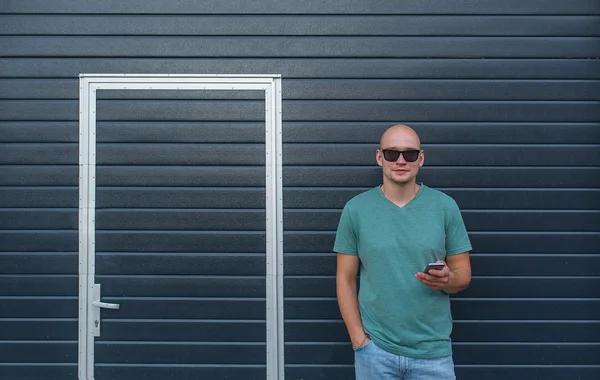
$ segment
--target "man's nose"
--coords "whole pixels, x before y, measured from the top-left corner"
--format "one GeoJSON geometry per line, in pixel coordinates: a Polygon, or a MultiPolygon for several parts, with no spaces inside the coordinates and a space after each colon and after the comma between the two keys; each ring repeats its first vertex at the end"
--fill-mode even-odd
{"type": "Polygon", "coordinates": [[[403,153],[400,153],[397,160],[394,162],[399,163],[407,163],[407,162],[404,158],[404,157],[403,153]]]}

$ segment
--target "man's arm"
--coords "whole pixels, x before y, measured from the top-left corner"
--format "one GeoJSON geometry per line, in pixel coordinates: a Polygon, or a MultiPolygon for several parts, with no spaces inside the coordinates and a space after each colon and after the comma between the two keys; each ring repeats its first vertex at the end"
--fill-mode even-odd
{"type": "Polygon", "coordinates": [[[338,304],[352,343],[353,348],[358,348],[367,344],[369,340],[362,326],[358,304],[357,289],[357,277],[359,265],[359,257],[346,254],[337,253],[337,264],[336,283],[338,304]]]}
{"type": "Polygon", "coordinates": [[[455,255],[447,256],[445,261],[446,265],[442,270],[430,270],[428,275],[419,271],[415,276],[418,280],[425,285],[435,290],[443,290],[448,293],[451,294],[457,293],[465,289],[469,284],[471,280],[471,270],[469,252],[465,252],[455,255]]]}

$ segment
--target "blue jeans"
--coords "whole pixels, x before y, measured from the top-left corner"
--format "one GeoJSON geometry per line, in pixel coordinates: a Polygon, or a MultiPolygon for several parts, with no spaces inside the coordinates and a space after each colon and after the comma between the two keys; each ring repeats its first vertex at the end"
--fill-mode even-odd
{"type": "Polygon", "coordinates": [[[415,358],[400,356],[390,353],[378,347],[372,341],[365,346],[355,351],[355,364],[356,380],[455,380],[454,367],[452,356],[431,359],[415,358]]]}

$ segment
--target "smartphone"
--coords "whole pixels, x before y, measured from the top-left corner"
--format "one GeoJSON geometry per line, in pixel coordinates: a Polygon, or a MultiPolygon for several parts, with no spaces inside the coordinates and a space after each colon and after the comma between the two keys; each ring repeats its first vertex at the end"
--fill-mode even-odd
{"type": "Polygon", "coordinates": [[[427,264],[426,268],[424,269],[423,273],[429,273],[429,270],[433,269],[438,270],[442,270],[446,264],[437,262],[438,263],[431,263],[427,264]]]}

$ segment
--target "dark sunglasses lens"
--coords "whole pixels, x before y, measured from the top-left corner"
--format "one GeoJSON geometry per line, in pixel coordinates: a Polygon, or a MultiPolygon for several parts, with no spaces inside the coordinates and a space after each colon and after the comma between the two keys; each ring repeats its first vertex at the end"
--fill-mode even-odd
{"type": "Polygon", "coordinates": [[[418,159],[419,153],[419,151],[417,150],[412,150],[408,151],[404,151],[403,154],[405,161],[410,162],[414,162],[418,159]]]}
{"type": "Polygon", "coordinates": [[[408,162],[415,162],[418,158],[420,151],[418,150],[400,151],[392,150],[382,150],[385,160],[392,162],[395,162],[399,157],[401,153],[402,153],[404,160],[408,162]]]}
{"type": "Polygon", "coordinates": [[[400,153],[399,151],[391,150],[382,150],[385,160],[390,161],[392,162],[397,160],[399,157],[400,153]]]}

